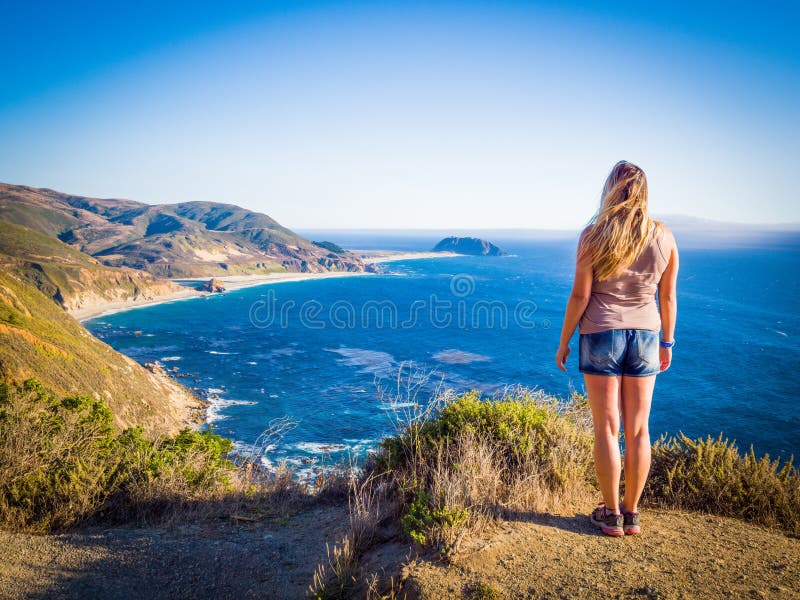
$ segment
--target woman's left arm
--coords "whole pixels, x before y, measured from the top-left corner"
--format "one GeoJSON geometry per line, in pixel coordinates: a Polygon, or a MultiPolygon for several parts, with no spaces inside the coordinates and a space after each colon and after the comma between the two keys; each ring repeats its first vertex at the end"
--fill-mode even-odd
{"type": "Polygon", "coordinates": [[[567,305],[560,340],[560,344],[556,356],[557,366],[566,373],[566,361],[570,352],[569,344],[576,327],[586,308],[590,298],[592,283],[592,269],[590,264],[578,256],[576,263],[575,277],[572,290],[567,305]]]}

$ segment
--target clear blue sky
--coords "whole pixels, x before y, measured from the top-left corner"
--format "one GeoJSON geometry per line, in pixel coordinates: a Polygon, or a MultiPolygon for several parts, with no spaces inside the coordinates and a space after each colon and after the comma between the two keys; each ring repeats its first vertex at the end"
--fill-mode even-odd
{"type": "Polygon", "coordinates": [[[463,3],[75,2],[0,2],[0,180],[101,197],[123,197],[154,203],[201,200],[230,202],[264,212],[290,227],[577,228],[594,213],[606,172],[620,157],[639,163],[649,175],[652,211],[754,223],[800,222],[800,11],[795,3],[515,3],[509,2],[463,3]]]}

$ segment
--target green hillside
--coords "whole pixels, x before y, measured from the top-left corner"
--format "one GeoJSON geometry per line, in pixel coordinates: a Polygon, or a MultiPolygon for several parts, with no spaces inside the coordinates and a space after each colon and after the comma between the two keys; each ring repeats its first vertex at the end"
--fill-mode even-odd
{"type": "Polygon", "coordinates": [[[175,432],[186,419],[192,405],[199,409],[199,402],[186,391],[163,375],[152,373],[134,361],[120,354],[96,338],[28,280],[3,269],[0,275],[0,380],[19,383],[29,378],[37,378],[47,390],[59,396],[86,394],[105,401],[113,412],[115,423],[121,427],[142,425],[150,432],[175,432]]]}

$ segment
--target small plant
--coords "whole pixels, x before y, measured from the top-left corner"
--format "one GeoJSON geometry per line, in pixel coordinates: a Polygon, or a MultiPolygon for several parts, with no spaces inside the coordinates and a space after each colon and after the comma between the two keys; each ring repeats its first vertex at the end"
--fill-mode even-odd
{"type": "Polygon", "coordinates": [[[314,573],[312,583],[309,587],[307,595],[316,600],[336,600],[354,597],[351,594],[358,583],[358,563],[356,551],[349,537],[345,536],[340,544],[335,544],[332,549],[326,542],[326,549],[328,558],[327,564],[323,563],[319,564],[314,573]]]}
{"type": "Polygon", "coordinates": [[[478,582],[471,591],[471,597],[476,600],[498,600],[502,597],[495,588],[489,584],[484,582],[478,582]]]}
{"type": "Polygon", "coordinates": [[[428,546],[428,532],[436,527],[443,528],[455,528],[465,524],[468,518],[468,511],[464,509],[451,509],[444,507],[431,509],[431,498],[429,493],[424,490],[419,489],[406,514],[401,517],[402,531],[421,546],[428,546]]]}

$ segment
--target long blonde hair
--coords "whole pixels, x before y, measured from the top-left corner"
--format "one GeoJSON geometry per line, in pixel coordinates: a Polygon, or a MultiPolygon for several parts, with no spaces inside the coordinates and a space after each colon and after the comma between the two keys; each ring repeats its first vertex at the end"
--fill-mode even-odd
{"type": "Polygon", "coordinates": [[[579,257],[590,262],[593,272],[593,279],[603,281],[618,275],[636,259],[648,242],[651,227],[657,222],[649,217],[647,207],[648,191],[646,178],[642,168],[623,160],[614,165],[604,184],[599,211],[591,218],[589,226],[582,237],[578,250],[579,257]]]}

